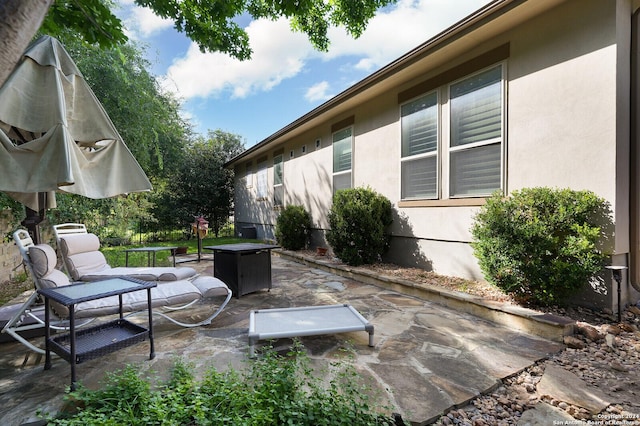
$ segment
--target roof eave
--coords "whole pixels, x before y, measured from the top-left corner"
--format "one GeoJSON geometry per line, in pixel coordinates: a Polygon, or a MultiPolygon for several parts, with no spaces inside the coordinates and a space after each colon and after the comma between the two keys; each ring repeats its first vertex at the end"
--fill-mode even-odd
{"type": "Polygon", "coordinates": [[[503,14],[530,0],[494,0],[405,54],[327,101],[243,152],[224,164],[225,169],[231,167],[243,159],[277,141],[287,134],[308,122],[328,112],[334,107],[363,92],[401,70],[422,59],[430,54],[503,14]]]}

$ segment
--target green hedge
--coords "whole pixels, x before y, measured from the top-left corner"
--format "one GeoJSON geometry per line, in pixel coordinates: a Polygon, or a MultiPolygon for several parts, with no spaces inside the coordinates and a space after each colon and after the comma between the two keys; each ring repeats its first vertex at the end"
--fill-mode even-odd
{"type": "Polygon", "coordinates": [[[310,214],[305,210],[303,206],[295,205],[289,205],[283,209],[277,219],[276,224],[275,236],[279,244],[284,248],[290,250],[300,250],[306,247],[309,239],[312,225],[310,214]]]}
{"type": "Polygon", "coordinates": [[[390,201],[385,197],[368,188],[355,188],[336,191],[333,200],[333,204],[329,214],[330,229],[327,233],[327,239],[337,257],[347,264],[354,266],[379,262],[382,256],[388,249],[389,237],[386,230],[392,224],[392,209],[390,201]]]}
{"type": "Polygon", "coordinates": [[[523,302],[542,305],[561,303],[569,296],[586,284],[590,278],[603,269],[608,255],[603,249],[612,230],[610,207],[608,203],[591,192],[540,187],[514,191],[511,196],[505,197],[498,193],[489,198],[476,217],[472,229],[474,253],[487,280],[523,302]]]}

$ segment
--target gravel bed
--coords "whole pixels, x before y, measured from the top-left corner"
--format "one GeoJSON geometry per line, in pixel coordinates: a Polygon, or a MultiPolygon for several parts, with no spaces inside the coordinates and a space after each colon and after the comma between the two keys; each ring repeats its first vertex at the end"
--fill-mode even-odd
{"type": "Polygon", "coordinates": [[[599,314],[590,310],[577,308],[568,310],[556,309],[557,313],[576,319],[578,332],[565,340],[567,349],[503,381],[502,385],[490,394],[478,397],[467,406],[451,411],[436,421],[433,425],[468,425],[472,426],[491,425],[515,425],[525,411],[533,408],[538,402],[543,401],[563,410],[575,419],[575,423],[571,421],[554,424],[613,424],[640,425],[640,371],[640,307],[632,306],[623,313],[622,321],[618,324],[617,316],[610,313],[599,314]],[[537,386],[547,366],[552,364],[570,371],[587,383],[605,393],[613,403],[606,408],[604,412],[594,415],[584,408],[572,405],[564,401],[553,399],[538,392],[537,386]],[[602,419],[624,419],[608,423],[602,419]]]}

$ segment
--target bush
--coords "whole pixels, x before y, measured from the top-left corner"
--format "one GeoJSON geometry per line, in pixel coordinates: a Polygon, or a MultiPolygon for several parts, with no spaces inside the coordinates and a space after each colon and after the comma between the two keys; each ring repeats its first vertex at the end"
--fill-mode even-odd
{"type": "Polygon", "coordinates": [[[385,197],[368,188],[355,188],[336,191],[333,200],[333,204],[329,214],[330,229],[327,233],[327,239],[337,257],[347,264],[354,266],[373,263],[380,261],[383,254],[387,251],[389,239],[386,231],[392,222],[392,209],[390,201],[385,197]]]}
{"type": "Polygon", "coordinates": [[[283,209],[277,219],[275,234],[277,240],[280,245],[286,249],[291,250],[300,250],[306,247],[309,238],[312,225],[310,214],[305,210],[303,206],[293,205],[289,205],[283,209]]]}
{"type": "Polygon", "coordinates": [[[472,245],[486,279],[522,302],[544,305],[563,302],[565,298],[586,284],[590,278],[604,267],[607,256],[602,250],[611,225],[609,204],[589,191],[577,191],[566,189],[532,188],[513,192],[509,198],[497,193],[490,197],[476,217],[471,231],[475,241],[472,245]]]}
{"type": "Polygon", "coordinates": [[[123,371],[109,374],[102,389],[90,390],[81,386],[65,398],[78,409],[56,416],[40,413],[52,425],[161,425],[222,425],[255,426],[288,425],[311,426],[392,425],[396,424],[389,407],[377,405],[377,399],[370,399],[373,389],[365,384],[353,365],[343,361],[331,364],[330,368],[320,371],[320,377],[314,376],[309,359],[298,342],[287,356],[278,355],[271,347],[242,374],[232,369],[222,373],[212,368],[204,372],[203,380],[197,381],[190,365],[178,360],[167,381],[152,387],[148,380],[142,378],[139,369],[128,365],[123,371]],[[321,377],[328,374],[332,377],[326,383],[321,377]]]}

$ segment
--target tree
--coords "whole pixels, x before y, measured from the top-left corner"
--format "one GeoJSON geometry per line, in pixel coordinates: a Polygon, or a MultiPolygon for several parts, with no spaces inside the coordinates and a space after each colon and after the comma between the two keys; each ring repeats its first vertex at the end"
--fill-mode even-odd
{"type": "Polygon", "coordinates": [[[173,171],[173,167],[181,162],[181,157],[192,138],[191,126],[180,117],[180,103],[170,95],[163,94],[154,76],[147,71],[148,66],[141,48],[131,42],[117,48],[102,49],[97,46],[84,43],[73,31],[65,30],[58,36],[105,109],[129,148],[152,181],[154,188],[154,194],[143,193],[103,200],[94,200],[72,194],[58,194],[58,208],[47,213],[52,223],[81,222],[102,238],[115,237],[124,238],[141,220],[148,226],[158,220],[149,213],[151,207],[149,203],[158,199],[166,186],[163,182],[173,171]]]}
{"type": "MultiPolygon", "coordinates": [[[[396,0],[285,0],[281,1],[249,0],[204,1],[200,0],[135,0],[135,4],[148,7],[161,17],[172,19],[177,30],[183,32],[200,46],[201,51],[222,52],[242,60],[250,58],[251,52],[247,32],[235,21],[245,13],[255,18],[276,19],[283,17],[289,18],[293,30],[306,33],[313,45],[320,50],[327,50],[329,43],[327,33],[330,26],[344,26],[348,33],[356,38],[362,34],[368,22],[379,8],[395,3],[396,0]]],[[[54,36],[62,27],[76,30],[90,43],[98,43],[102,46],[111,46],[124,43],[126,39],[121,22],[110,10],[111,1],[106,0],[41,0],[0,0],[0,43],[3,53],[0,57],[0,86],[4,82],[44,20],[43,30],[54,36]]]]}
{"type": "Polygon", "coordinates": [[[172,207],[174,216],[180,218],[183,224],[192,223],[195,215],[203,215],[209,222],[210,227],[217,237],[220,230],[227,222],[232,209],[233,189],[233,171],[223,168],[226,162],[243,151],[244,146],[239,136],[217,130],[208,132],[207,139],[200,138],[186,149],[183,161],[175,171],[174,178],[168,182],[165,203],[158,207],[166,209],[167,204],[172,207]]]}
{"type": "Polygon", "coordinates": [[[154,177],[166,177],[169,172],[165,166],[178,163],[183,152],[183,148],[192,138],[191,125],[180,116],[181,103],[172,95],[162,91],[156,77],[149,73],[150,64],[144,58],[144,49],[130,41],[117,48],[102,48],[82,42],[74,31],[65,30],[58,37],[76,63],[88,83],[103,106],[134,156],[148,175],[154,177]]]}

